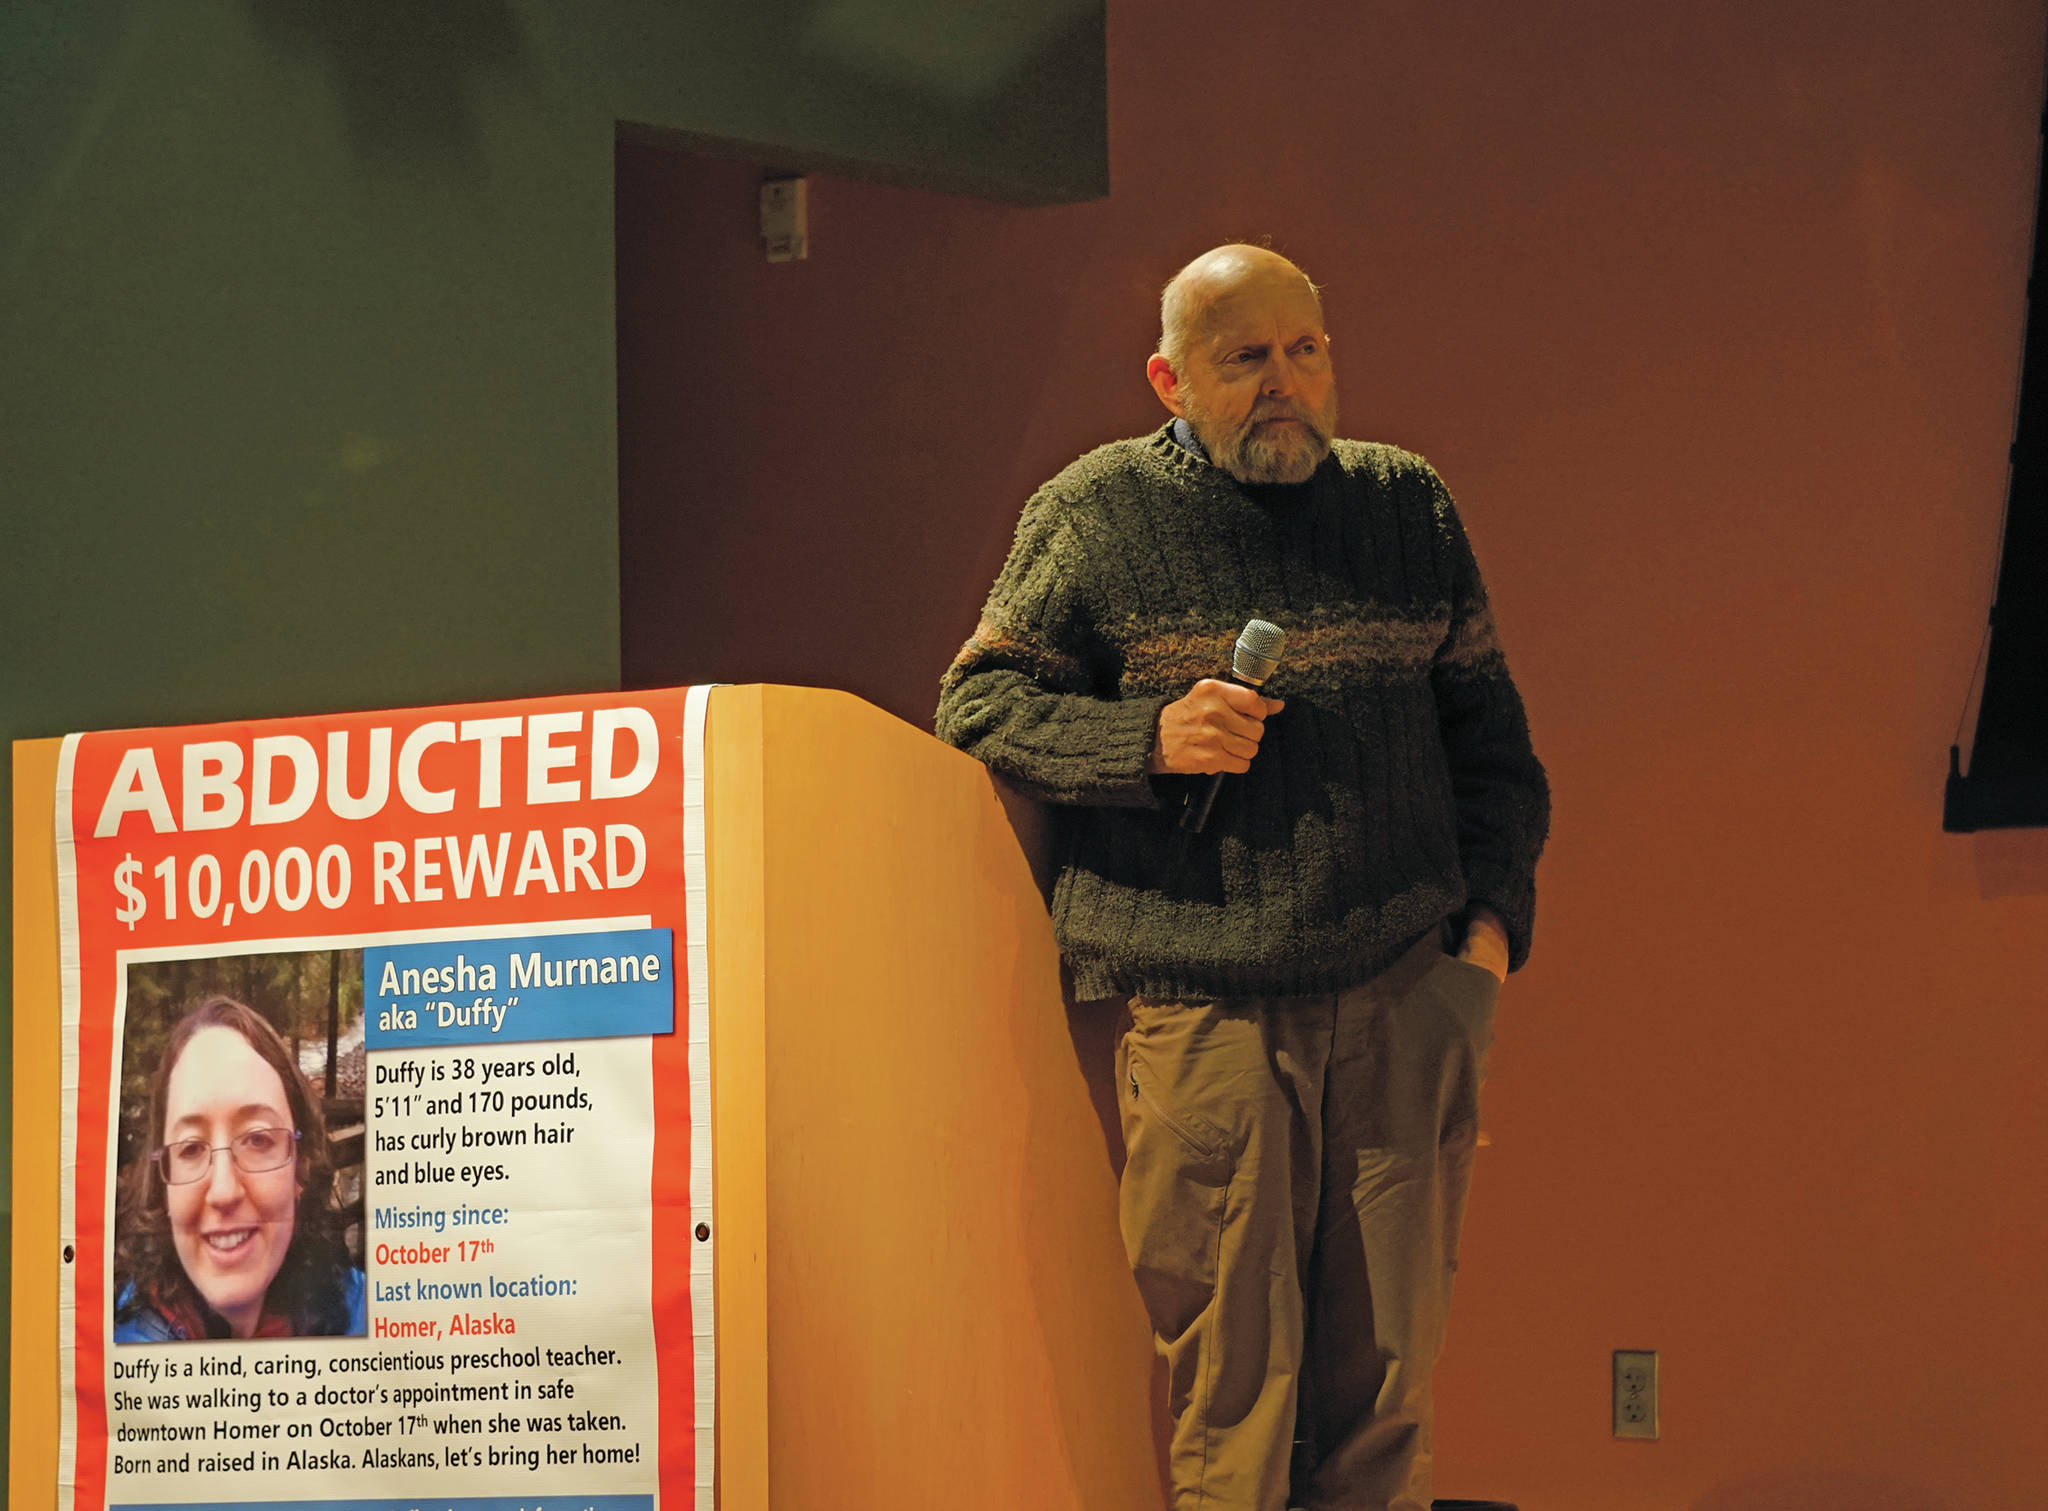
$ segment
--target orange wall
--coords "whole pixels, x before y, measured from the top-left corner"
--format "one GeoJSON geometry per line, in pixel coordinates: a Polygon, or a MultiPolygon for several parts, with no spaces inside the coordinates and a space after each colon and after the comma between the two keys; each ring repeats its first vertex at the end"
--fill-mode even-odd
{"type": "Polygon", "coordinates": [[[1471,525],[1557,795],[1535,960],[1509,988],[1451,1352],[1442,1381],[1442,1494],[1512,1497],[1528,1511],[1912,1511],[2041,1505],[2038,1413],[2048,1396],[2042,939],[2048,938],[2048,832],[1942,836],[1939,787],[1990,596],[2024,305],[2045,39],[2041,0],[1986,0],[1948,15],[1905,3],[1533,4],[1203,4],[1110,8],[1112,196],[1094,205],[1025,211],[822,177],[811,182],[812,260],[768,268],[753,239],[753,167],[619,150],[623,616],[628,681],[769,680],[840,685],[922,723],[1033,486],[1090,443],[1151,427],[1159,412],[1142,380],[1157,286],[1179,261],[1221,238],[1271,233],[1327,286],[1348,433],[1407,444],[1439,465],[1471,525]],[[1663,1351],[1664,1439],[1623,1445],[1607,1436],[1608,1351],[1663,1351]]]}

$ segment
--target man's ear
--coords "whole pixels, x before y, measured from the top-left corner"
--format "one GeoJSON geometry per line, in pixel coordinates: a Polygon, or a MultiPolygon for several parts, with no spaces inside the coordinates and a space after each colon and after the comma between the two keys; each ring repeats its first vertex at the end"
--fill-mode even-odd
{"type": "Polygon", "coordinates": [[[1177,417],[1184,415],[1184,406],[1180,394],[1180,382],[1171,364],[1163,355],[1155,353],[1148,361],[1146,368],[1146,376],[1158,397],[1167,410],[1177,417]]]}

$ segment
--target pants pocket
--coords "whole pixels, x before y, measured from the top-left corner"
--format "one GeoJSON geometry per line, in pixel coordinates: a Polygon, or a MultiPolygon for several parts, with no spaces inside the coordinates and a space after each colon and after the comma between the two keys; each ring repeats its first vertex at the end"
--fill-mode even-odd
{"type": "Polygon", "coordinates": [[[1502,992],[1502,983],[1485,967],[1448,953],[1437,969],[1444,980],[1443,1000],[1447,1009],[1456,1020],[1482,1062],[1492,1043],[1495,1012],[1502,992]]]}
{"type": "Polygon", "coordinates": [[[1140,1051],[1134,1047],[1127,1049],[1124,1073],[1126,1099],[1134,1105],[1125,1120],[1127,1143],[1129,1138],[1129,1124],[1133,1116],[1165,1130],[1185,1144],[1187,1157],[1194,1163],[1205,1164],[1216,1161],[1224,1155],[1225,1136],[1204,1118],[1176,1111],[1170,1096],[1162,1086],[1140,1051]]]}
{"type": "Polygon", "coordinates": [[[1118,1081],[1126,1159],[1119,1190],[1119,1225],[1142,1300],[1162,1344],[1170,1344],[1187,1333],[1210,1306],[1217,1286],[1226,1195],[1233,1166],[1227,1134],[1206,1118],[1184,1108],[1147,1057],[1135,1033],[1125,1033],[1119,1046],[1118,1081]]]}

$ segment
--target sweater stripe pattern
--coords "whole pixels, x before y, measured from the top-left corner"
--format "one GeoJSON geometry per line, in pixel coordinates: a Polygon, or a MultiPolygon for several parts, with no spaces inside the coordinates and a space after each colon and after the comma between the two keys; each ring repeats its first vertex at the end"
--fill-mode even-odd
{"type": "Polygon", "coordinates": [[[1162,430],[1079,458],[1032,497],[975,632],[942,678],[937,733],[1055,808],[1055,929],[1081,999],[1128,992],[1174,1000],[1335,992],[1369,980],[1416,940],[1475,900],[1493,907],[1509,928],[1512,967],[1526,959],[1534,919],[1534,867],[1548,828],[1549,796],[1476,565],[1447,490],[1422,459],[1389,446],[1342,440],[1305,486],[1247,490],[1162,430]],[[1182,803],[1209,779],[1146,774],[1160,710],[1202,678],[1225,675],[1236,636],[1252,616],[1275,622],[1289,636],[1279,670],[1264,691],[1287,702],[1269,721],[1249,773],[1231,776],[1203,833],[1178,828],[1182,803]]]}

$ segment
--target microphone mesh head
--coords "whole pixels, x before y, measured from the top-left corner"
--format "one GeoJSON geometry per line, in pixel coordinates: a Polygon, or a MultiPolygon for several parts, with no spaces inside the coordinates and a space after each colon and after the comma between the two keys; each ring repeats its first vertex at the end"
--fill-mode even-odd
{"type": "Polygon", "coordinates": [[[1247,622],[1238,640],[1233,655],[1233,671],[1238,678],[1256,685],[1264,682],[1276,669],[1285,640],[1285,632],[1271,623],[1256,618],[1247,622]]]}

